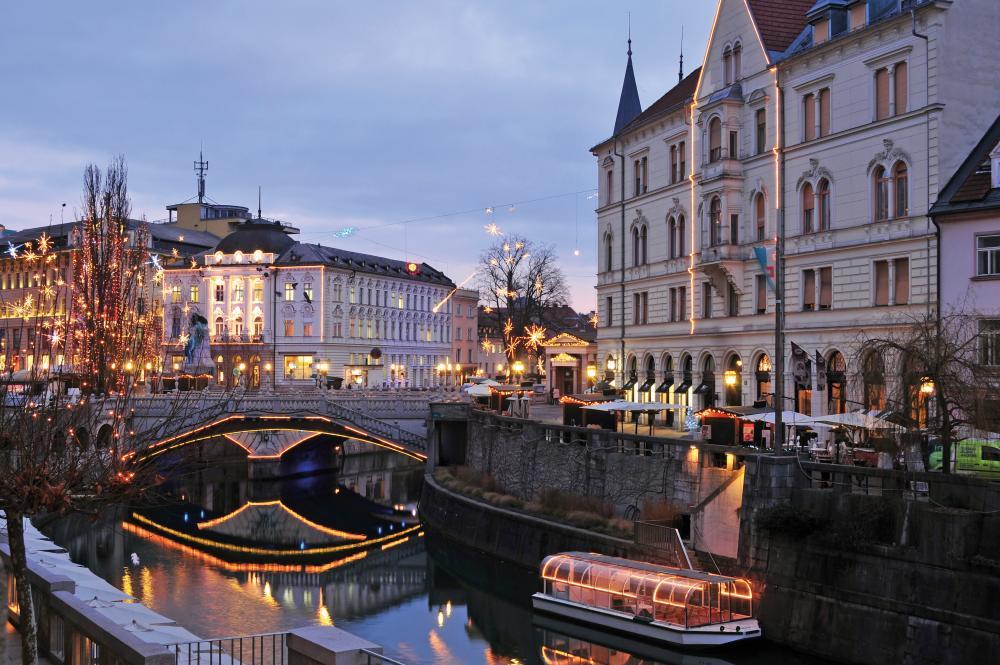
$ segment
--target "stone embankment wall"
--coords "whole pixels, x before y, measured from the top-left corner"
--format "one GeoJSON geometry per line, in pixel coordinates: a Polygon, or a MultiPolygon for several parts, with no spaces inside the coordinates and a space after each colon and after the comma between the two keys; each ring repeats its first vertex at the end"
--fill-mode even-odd
{"type": "Polygon", "coordinates": [[[991,661],[1000,651],[1000,512],[1000,486],[973,479],[932,474],[909,475],[872,469],[859,469],[801,464],[794,458],[762,457],[748,461],[742,512],[739,564],[758,580],[762,596],[758,615],[765,634],[773,640],[846,663],[928,665],[956,665],[991,661]]]}

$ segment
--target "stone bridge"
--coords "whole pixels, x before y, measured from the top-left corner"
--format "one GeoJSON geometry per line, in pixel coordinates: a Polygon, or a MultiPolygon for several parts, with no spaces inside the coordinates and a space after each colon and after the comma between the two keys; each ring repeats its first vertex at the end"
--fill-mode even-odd
{"type": "Polygon", "coordinates": [[[428,417],[428,403],[434,396],[414,396],[391,393],[373,393],[342,398],[337,393],[307,392],[299,394],[242,394],[199,392],[136,397],[132,402],[131,429],[149,433],[153,443],[137,453],[137,459],[147,460],[183,446],[194,444],[215,437],[223,437],[245,449],[251,461],[277,460],[294,447],[318,435],[329,435],[368,443],[423,461],[427,459],[427,441],[422,422],[428,417]],[[401,427],[398,421],[409,421],[410,428],[401,427]]]}

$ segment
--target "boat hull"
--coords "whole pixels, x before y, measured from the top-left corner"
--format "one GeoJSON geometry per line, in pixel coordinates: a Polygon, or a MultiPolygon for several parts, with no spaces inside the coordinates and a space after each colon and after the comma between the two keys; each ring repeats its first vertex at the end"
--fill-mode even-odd
{"type": "Polygon", "coordinates": [[[551,614],[577,622],[599,627],[604,630],[620,632],[652,642],[692,648],[717,647],[760,637],[761,633],[757,620],[751,618],[701,627],[684,629],[657,622],[642,622],[633,620],[630,616],[617,612],[586,606],[552,597],[541,593],[532,595],[532,607],[537,611],[551,614]]]}

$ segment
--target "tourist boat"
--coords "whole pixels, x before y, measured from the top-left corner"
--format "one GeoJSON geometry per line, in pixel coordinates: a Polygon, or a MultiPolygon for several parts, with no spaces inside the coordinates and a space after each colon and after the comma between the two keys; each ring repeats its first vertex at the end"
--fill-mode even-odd
{"type": "Polygon", "coordinates": [[[760,637],[761,631],[752,614],[753,600],[752,588],[748,580],[589,553],[567,552],[546,557],[540,566],[544,590],[531,596],[534,610],[656,642],[689,647],[712,647],[760,637]]]}

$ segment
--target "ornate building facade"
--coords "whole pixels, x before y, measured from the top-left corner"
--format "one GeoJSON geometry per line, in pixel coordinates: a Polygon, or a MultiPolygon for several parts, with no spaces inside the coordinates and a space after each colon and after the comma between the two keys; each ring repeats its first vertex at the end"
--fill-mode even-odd
{"type": "Polygon", "coordinates": [[[640,113],[630,57],[614,136],[592,147],[598,170],[598,291],[601,325],[598,338],[602,368],[636,399],[701,407],[771,400],[777,379],[783,381],[785,408],[815,415],[861,408],[907,411],[917,397],[913,379],[897,362],[866,353],[862,341],[934,310],[937,297],[936,236],[927,211],[945,182],[995,117],[1000,91],[968,67],[962,43],[993,51],[1000,43],[996,3],[869,0],[720,0],[702,66],[640,113]],[[775,244],[779,233],[784,240],[785,373],[775,377],[775,244]]]}

